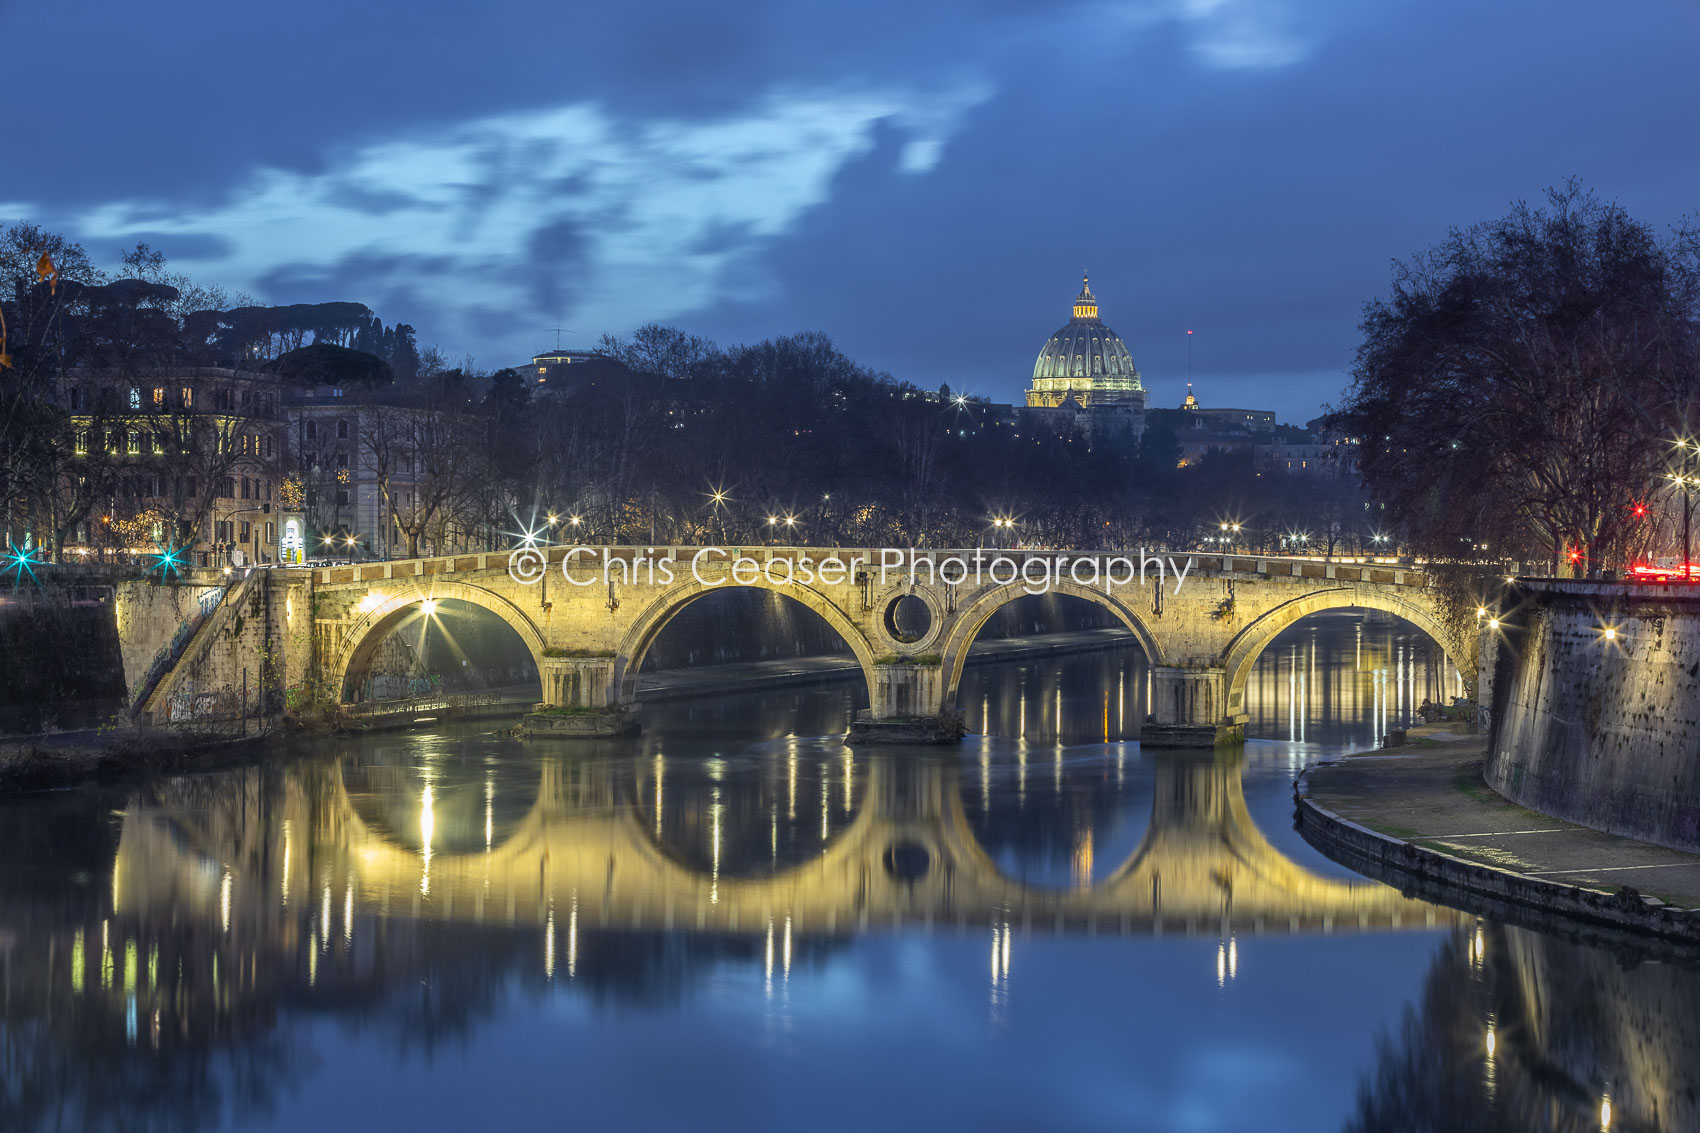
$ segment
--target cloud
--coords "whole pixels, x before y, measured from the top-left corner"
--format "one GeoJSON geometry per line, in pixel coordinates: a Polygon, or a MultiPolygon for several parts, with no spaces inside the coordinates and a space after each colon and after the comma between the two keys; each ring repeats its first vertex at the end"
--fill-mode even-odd
{"type": "Polygon", "coordinates": [[[588,328],[623,328],[635,318],[661,320],[709,304],[719,293],[728,264],[789,229],[801,213],[823,202],[838,170],[871,147],[879,124],[898,124],[913,154],[904,167],[921,174],[936,166],[950,131],[982,93],[966,85],[932,92],[905,90],[786,91],[760,98],[748,111],[712,120],[621,121],[594,103],[497,115],[350,148],[325,160],[323,173],[261,168],[213,205],[177,212],[158,201],[113,201],[82,210],[69,223],[84,240],[147,240],[167,250],[175,265],[277,301],[340,297],[378,303],[404,293],[429,312],[386,312],[421,322],[434,340],[488,344],[488,318],[464,319],[462,311],[506,309],[517,328],[564,318],[588,328]]]}
{"type": "Polygon", "coordinates": [[[1257,69],[1288,66],[1301,60],[1307,52],[1309,40],[1293,28],[1290,9],[1284,4],[1258,3],[1253,0],[1179,0],[1179,16],[1193,27],[1193,50],[1210,65],[1225,69],[1257,69]]]}

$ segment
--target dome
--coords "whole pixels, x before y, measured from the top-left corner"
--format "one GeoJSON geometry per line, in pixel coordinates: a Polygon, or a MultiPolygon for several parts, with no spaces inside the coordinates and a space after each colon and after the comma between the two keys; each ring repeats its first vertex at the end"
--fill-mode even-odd
{"type": "Polygon", "coordinates": [[[1083,278],[1083,288],[1074,301],[1071,320],[1052,335],[1038,355],[1033,372],[1028,404],[1059,404],[1073,395],[1084,395],[1082,402],[1118,400],[1143,392],[1140,375],[1123,340],[1099,319],[1097,301],[1090,288],[1089,279],[1083,278]]]}

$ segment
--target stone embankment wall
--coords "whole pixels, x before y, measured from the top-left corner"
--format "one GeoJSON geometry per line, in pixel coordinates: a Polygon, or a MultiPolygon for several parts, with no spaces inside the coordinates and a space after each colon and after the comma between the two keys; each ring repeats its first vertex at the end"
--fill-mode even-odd
{"type": "Polygon", "coordinates": [[[312,608],[309,572],[272,569],[225,579],[190,579],[181,583],[131,582],[118,586],[116,618],[131,702],[144,709],[144,722],[155,724],[185,724],[280,713],[288,702],[307,699],[312,608]],[[157,670],[162,654],[175,658],[161,677],[157,670]]]}
{"type": "Polygon", "coordinates": [[[1484,774],[1489,784],[1506,797],[1525,806],[1602,830],[1680,849],[1700,851],[1700,596],[1681,587],[1554,580],[1522,584],[1508,600],[1499,630],[1483,629],[1483,703],[1490,706],[1491,744],[1484,774]]]}
{"type": "Polygon", "coordinates": [[[126,703],[119,637],[115,632],[112,603],[72,604],[65,593],[51,589],[26,590],[21,587],[14,593],[0,595],[0,734],[26,734],[97,727],[107,723],[126,703]]]}
{"type": "Polygon", "coordinates": [[[209,607],[223,595],[224,579],[209,575],[203,578],[187,581],[132,580],[118,583],[114,588],[115,598],[109,615],[115,624],[120,651],[127,703],[133,703],[154,669],[205,605],[209,607]]]}

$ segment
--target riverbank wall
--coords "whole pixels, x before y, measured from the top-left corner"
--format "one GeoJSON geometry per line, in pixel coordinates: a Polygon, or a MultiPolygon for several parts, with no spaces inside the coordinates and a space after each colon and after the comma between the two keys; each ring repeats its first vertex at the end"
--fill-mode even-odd
{"type": "Polygon", "coordinates": [[[51,590],[19,589],[0,595],[0,735],[97,727],[125,708],[126,698],[122,648],[108,588],[92,599],[79,593],[83,588],[62,587],[51,590]]]}
{"type": "Polygon", "coordinates": [[[1558,580],[1523,581],[1508,589],[1493,625],[1484,621],[1482,648],[1482,703],[1488,707],[1489,749],[1483,777],[1499,794],[1526,807],[1607,832],[1678,849],[1700,852],[1700,593],[1692,586],[1558,580]]]}
{"type": "Polygon", "coordinates": [[[1324,764],[1304,771],[1295,783],[1295,825],[1304,839],[1327,856],[1358,872],[1421,898],[1545,932],[1582,933],[1594,944],[1621,944],[1611,933],[1655,936],[1682,943],[1690,959],[1700,963],[1700,911],[1671,906],[1660,899],[1631,890],[1607,892],[1529,875],[1466,858],[1369,828],[1340,814],[1312,796],[1316,775],[1326,776],[1332,765],[1324,764]]]}

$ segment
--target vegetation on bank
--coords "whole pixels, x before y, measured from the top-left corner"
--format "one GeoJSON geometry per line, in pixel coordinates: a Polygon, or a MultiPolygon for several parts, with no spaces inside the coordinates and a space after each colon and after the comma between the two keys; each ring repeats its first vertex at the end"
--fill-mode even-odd
{"type": "Polygon", "coordinates": [[[1680,548],[1693,485],[1674,479],[1695,475],[1700,395],[1700,229],[1687,225],[1664,235],[1572,182],[1548,193],[1543,207],[1519,203],[1504,217],[1461,229],[1394,268],[1391,293],[1366,305],[1351,389],[1336,420],[1359,439],[1360,462],[1369,493],[1397,519],[1401,540],[1433,560],[1514,559],[1593,573],[1680,548]]]}

